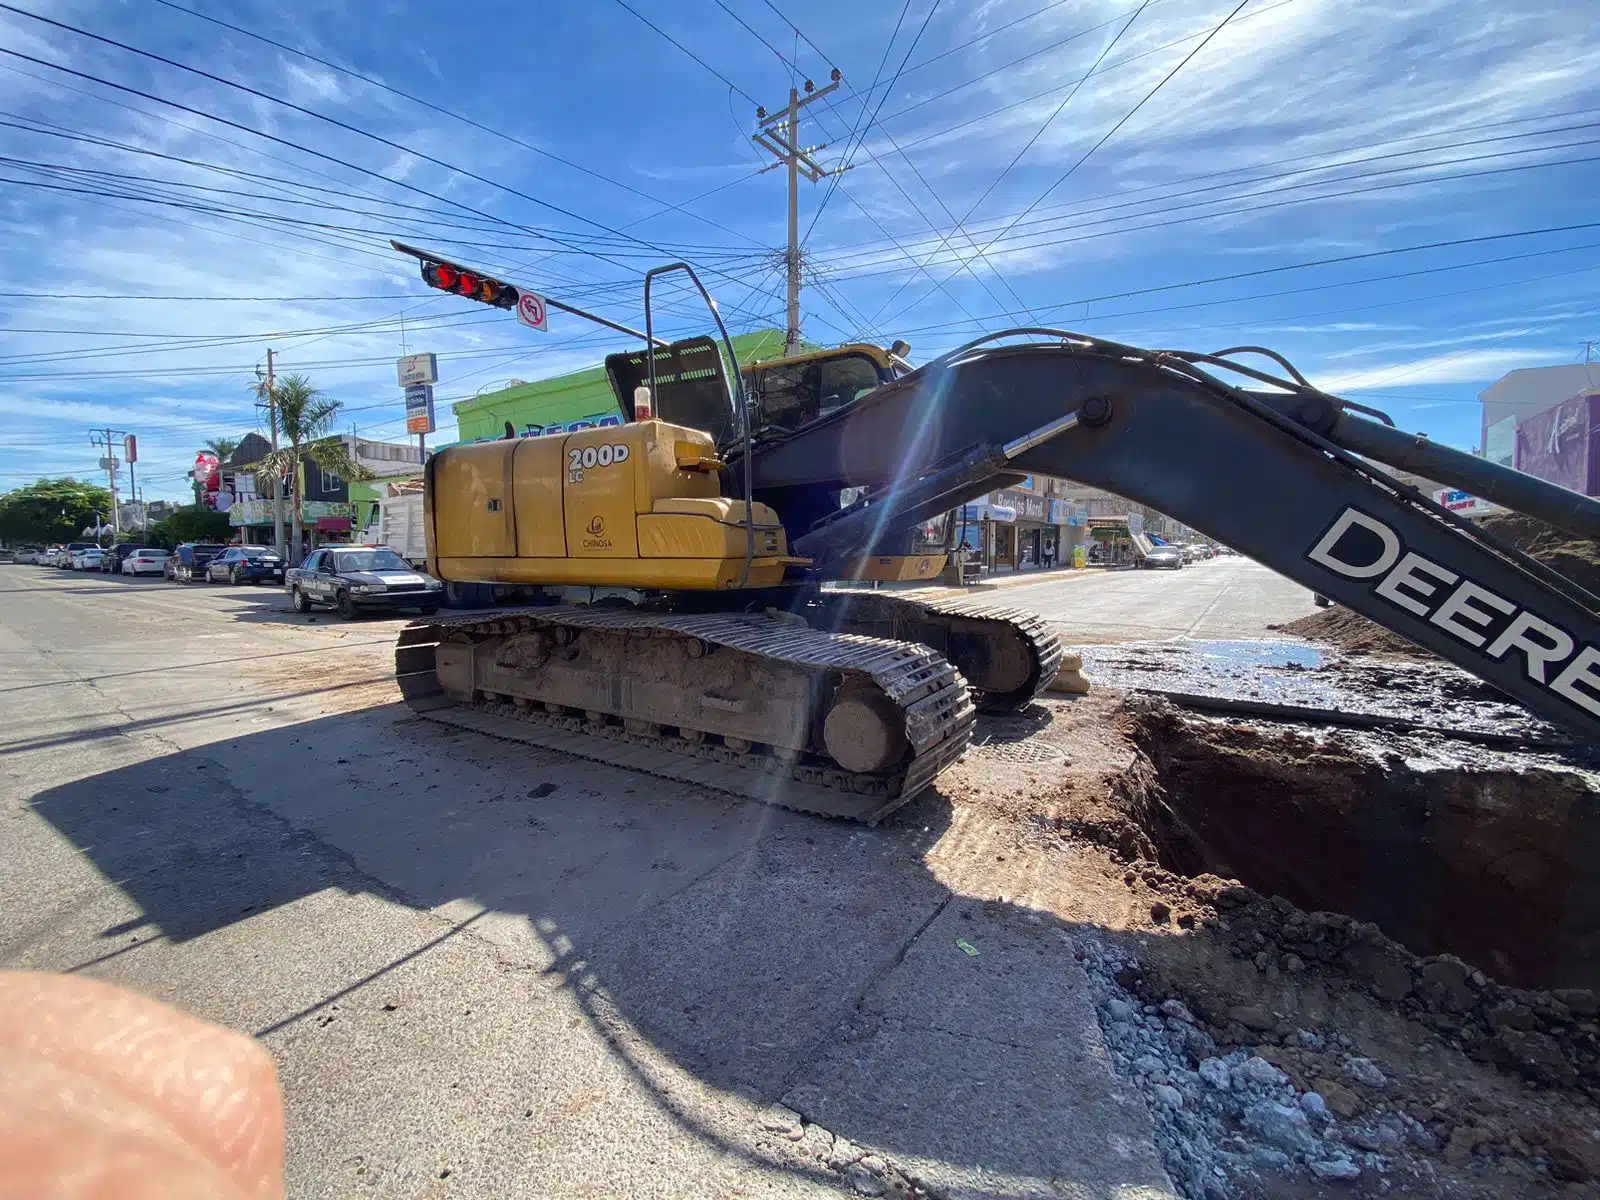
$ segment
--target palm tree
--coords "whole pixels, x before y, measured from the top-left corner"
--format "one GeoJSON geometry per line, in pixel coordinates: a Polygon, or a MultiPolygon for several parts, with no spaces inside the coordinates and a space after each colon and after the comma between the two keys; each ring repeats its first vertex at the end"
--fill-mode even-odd
{"type": "Polygon", "coordinates": [[[295,373],[278,378],[273,388],[273,402],[278,431],[289,444],[264,456],[257,467],[258,475],[269,480],[287,477],[291,481],[292,519],[290,562],[298,565],[303,559],[302,514],[303,510],[302,463],[308,459],[324,470],[348,481],[371,480],[375,475],[352,459],[343,440],[331,434],[342,404],[326,398],[304,375],[295,373]]]}

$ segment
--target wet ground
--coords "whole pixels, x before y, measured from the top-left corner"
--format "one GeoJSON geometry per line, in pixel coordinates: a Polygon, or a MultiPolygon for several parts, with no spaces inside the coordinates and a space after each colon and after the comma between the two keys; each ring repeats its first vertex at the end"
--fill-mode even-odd
{"type": "Polygon", "coordinates": [[[1568,746],[1571,740],[1560,729],[1536,717],[1482,681],[1448,664],[1352,657],[1292,640],[1217,641],[1181,639],[1083,647],[1084,668],[1099,686],[1167,695],[1190,707],[1313,720],[1331,724],[1404,730],[1436,730],[1501,745],[1568,746]]]}

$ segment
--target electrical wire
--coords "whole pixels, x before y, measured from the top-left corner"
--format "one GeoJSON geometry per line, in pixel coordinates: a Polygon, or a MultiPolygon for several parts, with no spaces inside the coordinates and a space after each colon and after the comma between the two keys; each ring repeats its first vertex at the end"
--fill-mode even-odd
{"type": "Polygon", "coordinates": [[[259,41],[400,97],[414,104],[506,141],[521,148],[647,200],[659,208],[661,213],[675,211],[756,244],[761,244],[748,235],[687,209],[686,204],[672,204],[640,189],[510,134],[370,76],[240,26],[169,0],[155,0],[160,4],[259,41]]]}
{"type": "MultiPolygon", "coordinates": [[[[639,244],[674,257],[673,252],[544,199],[479,174],[360,127],[294,103],[283,98],[175,60],[0,1],[0,10],[5,10],[187,72],[325,122],[342,129],[580,221],[617,236],[628,237],[639,244]]],[[[493,220],[497,220],[542,237],[550,236],[465,204],[384,175],[210,113],[204,113],[151,94],[106,81],[12,49],[0,48],[0,52],[97,82],[237,128],[361,172],[493,220]]],[[[712,267],[706,270],[738,283],[737,279],[712,267]]],[[[604,261],[611,261],[603,254],[594,255],[604,261]]],[[[563,245],[560,238],[549,239],[563,245]]]]}
{"type": "MultiPolygon", "coordinates": [[[[952,232],[959,232],[967,221],[1011,172],[1077,94],[1083,80],[1088,78],[1134,24],[1151,0],[1143,0],[1139,6],[1101,51],[1087,73],[1071,89],[1001,172],[968,208],[965,215],[952,232]]],[[[874,311],[871,320],[876,321],[910,283],[908,279],[874,311]]],[[[992,240],[978,252],[984,255],[995,244],[992,240]]],[[[948,245],[949,234],[934,253],[948,245]]]]}
{"type": "MultiPolygon", "coordinates": [[[[1280,164],[1328,159],[1331,155],[1338,161],[1317,161],[1311,165],[1259,175],[1246,179],[1227,179],[1256,168],[1236,167],[1093,196],[1051,207],[1055,215],[1017,221],[1017,225],[1044,225],[1059,221],[1063,226],[1080,227],[1085,216],[1195,196],[1200,194],[1391,159],[1504,142],[1600,127],[1600,122],[1581,122],[1495,137],[1471,139],[1359,158],[1343,157],[1367,150],[1487,128],[1597,113],[1600,109],[1584,109],[1505,121],[1467,125],[1405,138],[1382,141],[1276,160],[1280,164]],[[1171,188],[1171,195],[1142,199],[1125,199],[1129,195],[1171,188]],[[1109,200],[1124,197],[1116,202],[1095,207],[1081,207],[1097,200],[1109,200]],[[1205,187],[1192,186],[1216,178],[1225,181],[1205,187]]],[[[835,248],[834,263],[881,254],[883,249],[875,242],[864,242],[835,248]]],[[[969,226],[968,232],[974,235],[992,233],[1003,227],[1002,223],[1022,215],[1005,214],[991,219],[996,223],[989,227],[969,226]]],[[[1403,169],[1424,170],[1441,164],[1430,160],[1403,169]]],[[[1362,175],[1315,181],[1315,185],[1368,177],[1362,175]]],[[[933,244],[933,239],[910,243],[915,250],[933,244]]],[[[1531,147],[1517,153],[1535,153],[1546,147],[1531,147]]],[[[1174,211],[1170,209],[1155,209],[1151,212],[1174,211]]]]}

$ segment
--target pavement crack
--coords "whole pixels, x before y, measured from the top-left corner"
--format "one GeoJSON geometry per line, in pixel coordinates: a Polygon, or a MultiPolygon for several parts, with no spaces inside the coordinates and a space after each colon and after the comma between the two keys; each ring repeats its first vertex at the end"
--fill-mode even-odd
{"type": "Polygon", "coordinates": [[[862,1006],[878,984],[902,966],[911,949],[932,924],[940,917],[957,897],[954,892],[948,892],[919,925],[904,938],[894,954],[864,982],[853,999],[848,1017],[831,1027],[800,1054],[796,1055],[794,1068],[781,1079],[774,1100],[787,1095],[801,1082],[805,1074],[820,1057],[824,1047],[837,1041],[840,1030],[854,1021],[869,1017],[880,1024],[886,1019],[883,1014],[870,1012],[862,1006]]]}

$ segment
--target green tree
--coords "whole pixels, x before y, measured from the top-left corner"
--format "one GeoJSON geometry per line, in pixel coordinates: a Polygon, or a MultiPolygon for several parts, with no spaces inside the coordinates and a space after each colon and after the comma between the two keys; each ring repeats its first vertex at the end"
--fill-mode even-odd
{"type": "Polygon", "coordinates": [[[111,498],[106,488],[68,478],[41,479],[35,483],[0,496],[0,538],[12,543],[42,543],[65,542],[80,539],[82,530],[99,520],[109,521],[111,498]]]}
{"type": "Polygon", "coordinates": [[[293,373],[276,380],[273,396],[278,431],[289,444],[263,457],[256,468],[257,477],[269,482],[263,492],[270,494],[270,480],[287,477],[290,481],[292,506],[290,562],[298,565],[303,559],[303,494],[302,467],[307,460],[349,482],[371,480],[375,475],[352,460],[343,441],[332,434],[342,404],[326,398],[303,374],[293,373]]]}
{"type": "Polygon", "coordinates": [[[226,514],[197,505],[180,509],[151,527],[148,544],[171,550],[179,543],[193,541],[219,543],[226,543],[230,536],[231,528],[226,514]]]}

